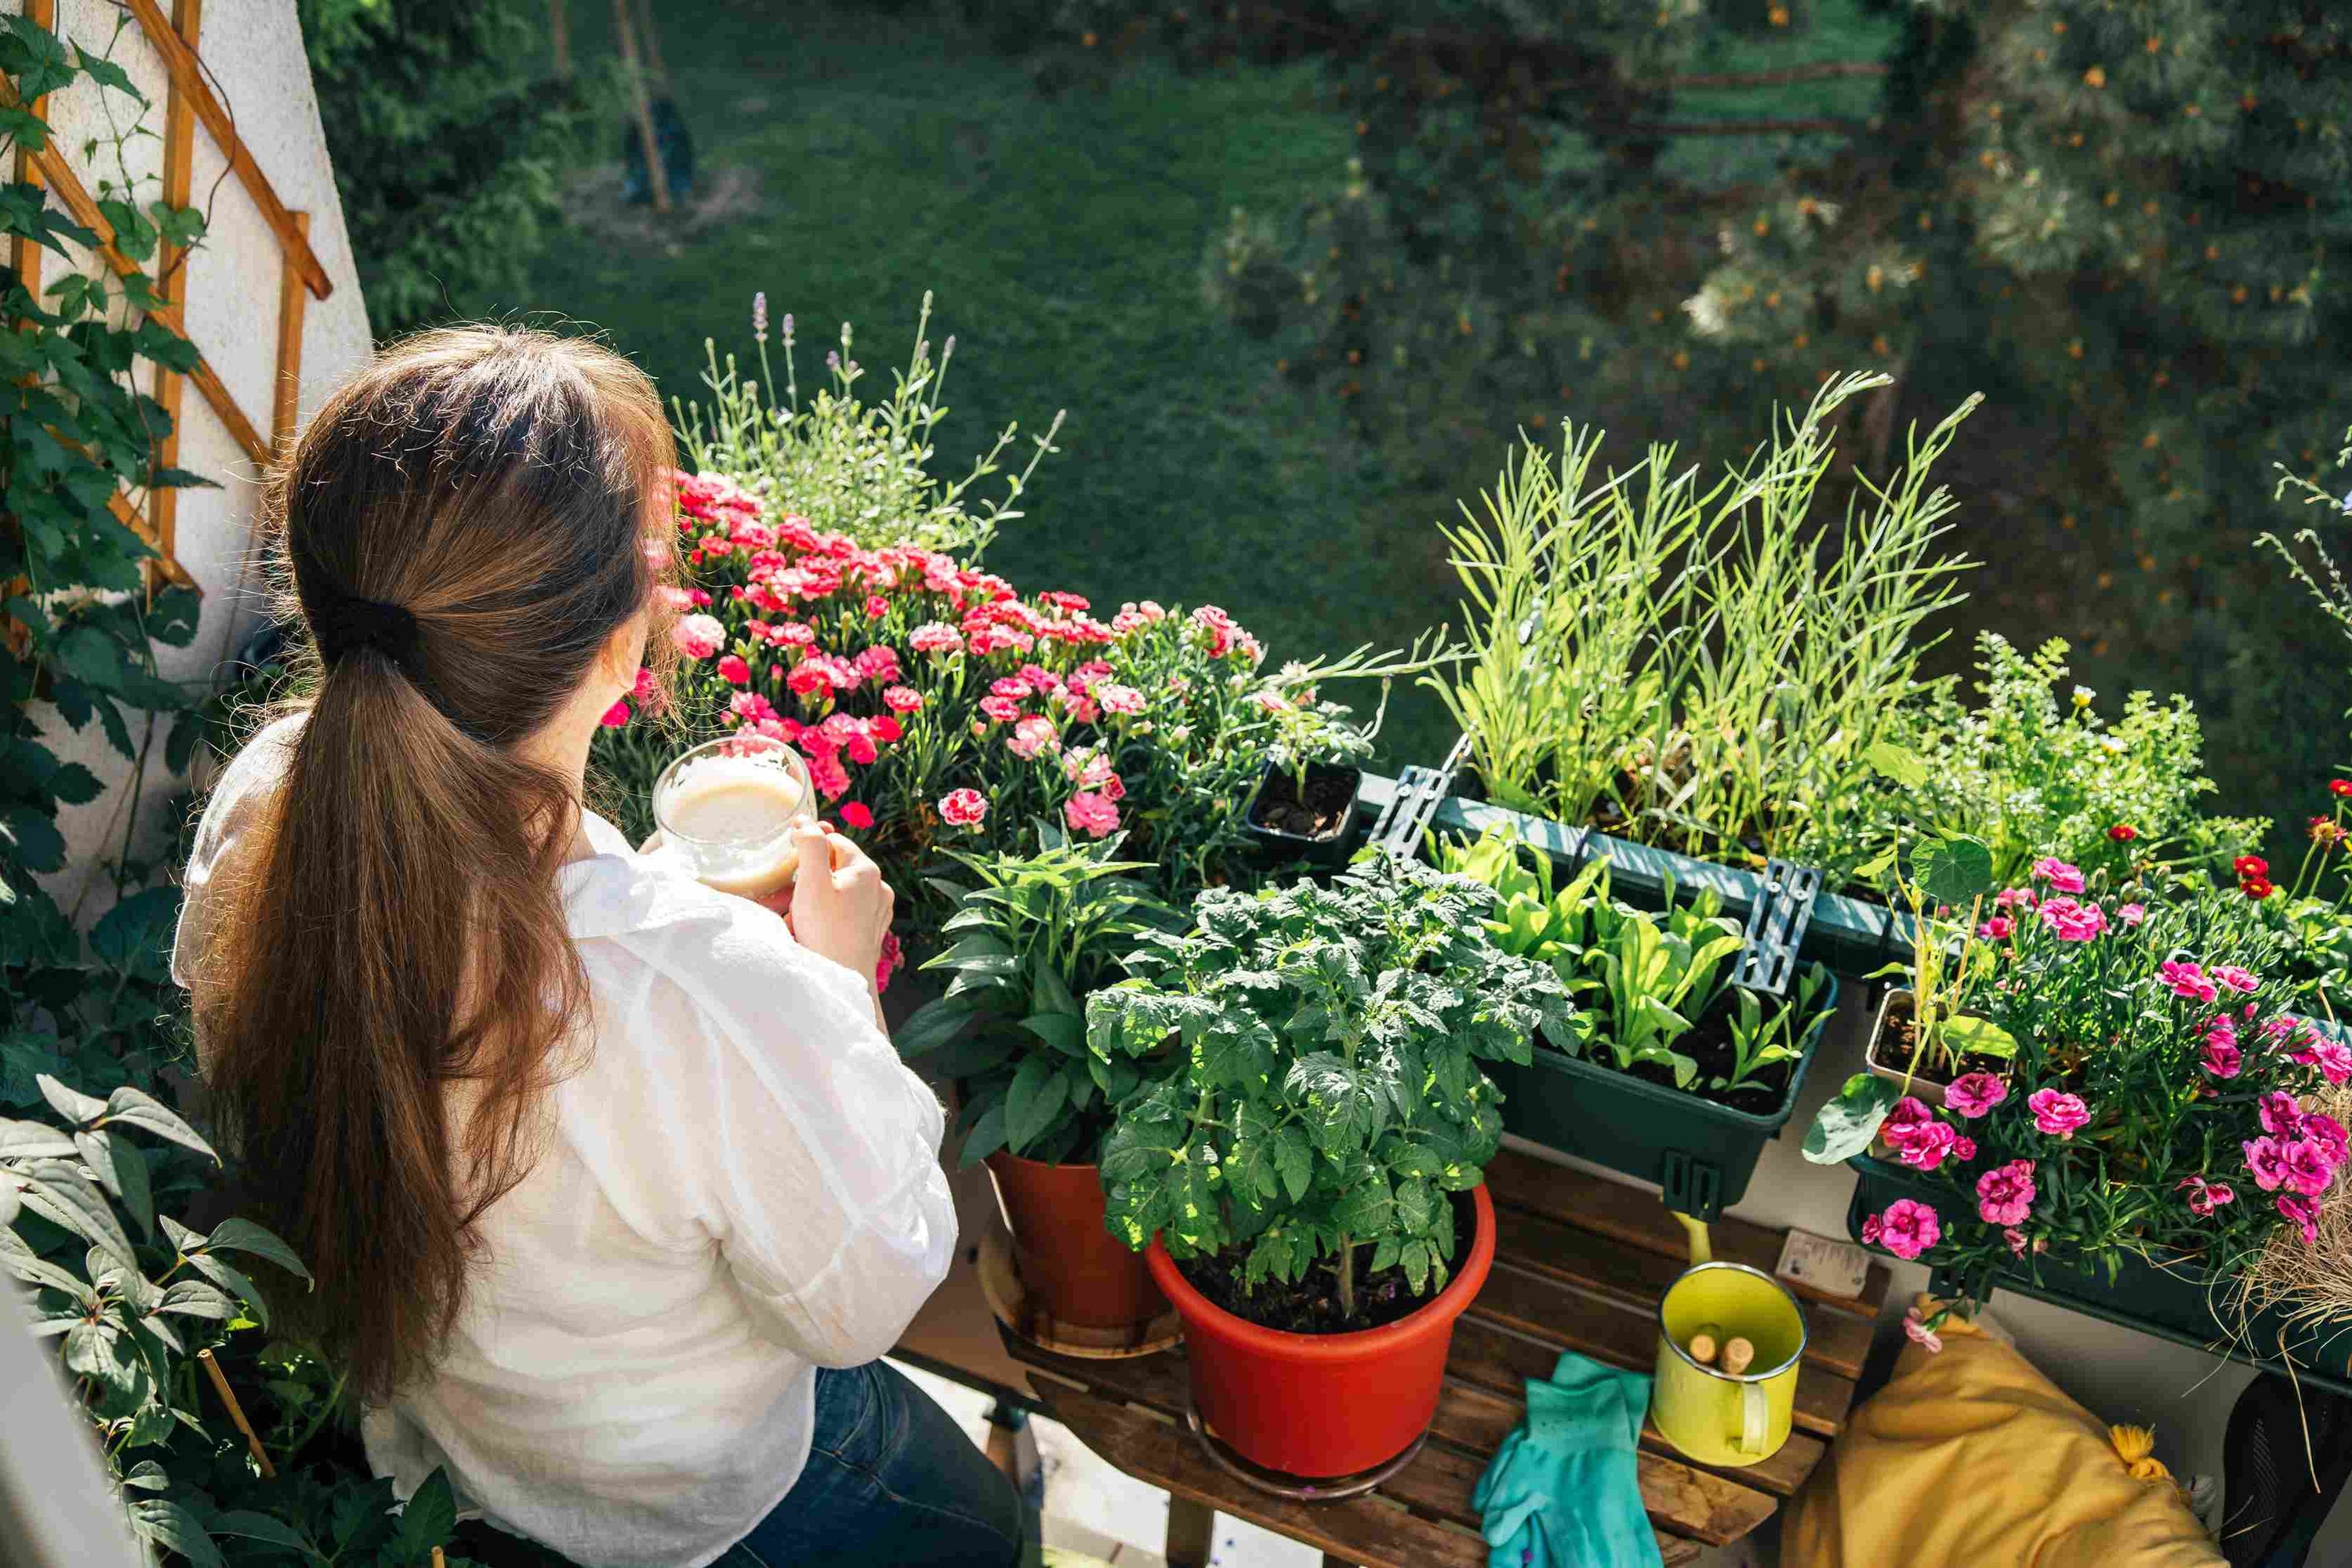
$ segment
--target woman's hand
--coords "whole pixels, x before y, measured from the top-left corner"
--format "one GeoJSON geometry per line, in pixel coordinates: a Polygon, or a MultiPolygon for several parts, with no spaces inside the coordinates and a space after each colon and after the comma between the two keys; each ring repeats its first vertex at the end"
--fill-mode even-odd
{"type": "Polygon", "coordinates": [[[875,864],[853,841],[815,823],[795,831],[799,863],[786,913],[800,944],[850,969],[872,984],[893,915],[895,897],[875,864]]]}

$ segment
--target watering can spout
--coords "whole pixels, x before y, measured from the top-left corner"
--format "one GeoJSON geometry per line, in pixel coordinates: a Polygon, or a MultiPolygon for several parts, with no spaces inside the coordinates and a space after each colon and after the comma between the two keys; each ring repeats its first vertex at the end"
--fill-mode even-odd
{"type": "Polygon", "coordinates": [[[1713,1261],[1708,1226],[1704,1222],[1676,1211],[1675,1215],[1681,1223],[1686,1234],[1688,1246],[1688,1263],[1694,1267],[1713,1261]]]}

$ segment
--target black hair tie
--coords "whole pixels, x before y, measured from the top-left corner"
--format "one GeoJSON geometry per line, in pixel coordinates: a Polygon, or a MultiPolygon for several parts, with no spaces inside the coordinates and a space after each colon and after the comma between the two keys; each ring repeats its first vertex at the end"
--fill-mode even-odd
{"type": "Polygon", "coordinates": [[[404,669],[412,668],[419,627],[412,612],[401,605],[347,594],[326,586],[310,607],[310,616],[323,662],[332,667],[347,654],[366,647],[382,652],[404,669]]]}

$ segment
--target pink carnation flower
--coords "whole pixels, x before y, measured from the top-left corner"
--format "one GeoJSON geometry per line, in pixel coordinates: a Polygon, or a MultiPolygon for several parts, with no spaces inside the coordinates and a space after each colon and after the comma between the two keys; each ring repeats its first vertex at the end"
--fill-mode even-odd
{"type": "Polygon", "coordinates": [[[982,823],[987,813],[987,803],[977,790],[966,787],[952,791],[939,801],[938,807],[942,820],[951,826],[974,826],[982,823]]]}
{"type": "Polygon", "coordinates": [[[917,628],[909,637],[909,644],[917,652],[933,655],[949,655],[961,651],[964,646],[963,635],[955,627],[942,623],[933,622],[917,628]]]}
{"type": "Polygon", "coordinates": [[[2331,1116],[2319,1112],[2304,1113],[2299,1131],[2303,1137],[2323,1144],[2329,1152],[2330,1163],[2335,1166],[2344,1163],[2352,1144],[2347,1142],[2347,1130],[2331,1116]]]}
{"type": "Polygon", "coordinates": [[[1933,1120],[1917,1128],[1909,1134],[1898,1151],[1900,1163],[1923,1170],[1936,1170],[1954,1152],[1958,1140],[1955,1130],[1944,1122],[1933,1120]]]}
{"type": "Polygon", "coordinates": [[[898,679],[901,672],[899,660],[895,649],[887,645],[876,645],[862,650],[854,660],[854,667],[863,679],[877,685],[887,685],[898,679]]]}
{"type": "Polygon", "coordinates": [[[2026,1220],[2036,1194],[2033,1163],[2021,1158],[1989,1171],[1979,1176],[1976,1186],[1980,1218],[1989,1225],[2012,1226],[2026,1220]]]}
{"type": "Polygon", "coordinates": [[[2041,920],[2061,941],[2077,942],[2094,940],[2106,930],[2107,922],[2104,910],[2095,903],[2084,903],[2069,897],[2053,897],[2044,901],[2039,910],[2041,920]]]}
{"type": "Polygon", "coordinates": [[[2088,1108],[2081,1097],[2045,1087],[2030,1096],[2027,1102],[2033,1113],[2038,1130],[2043,1133],[2067,1140],[2089,1120],[2088,1108]]]}
{"type": "Polygon", "coordinates": [[[2048,881],[2053,892],[2077,895],[2085,889],[2084,876],[2079,868],[2052,856],[2037,861],[2032,868],[2032,876],[2037,879],[2048,881]]]}
{"type": "Polygon", "coordinates": [[[2242,1148],[2248,1169],[2259,1187],[2265,1192],[2274,1191],[2289,1184],[2293,1173],[2288,1159],[2286,1143],[2277,1137],[2265,1136],[2244,1142],[2242,1148]]]}
{"type": "Polygon", "coordinates": [[[635,675],[631,694],[632,700],[643,703],[656,699],[660,689],[657,679],[650,668],[641,666],[635,675]]]}
{"type": "Polygon", "coordinates": [[[981,700],[979,705],[982,711],[992,721],[998,723],[1014,723],[1022,718],[1022,712],[1017,701],[1008,697],[992,695],[981,700]]]}
{"type": "Polygon", "coordinates": [[[2305,1118],[2298,1100],[2291,1094],[2279,1089],[2262,1094],[2258,1102],[2259,1118],[2265,1131],[2282,1138],[2293,1138],[2300,1135],[2305,1118]]]}
{"type": "Polygon", "coordinates": [[[881,696],[885,705],[896,712],[908,713],[919,710],[924,707],[926,700],[921,692],[904,685],[896,685],[886,688],[881,696]]]}
{"type": "Polygon", "coordinates": [[[1881,1123],[1879,1137],[1891,1149],[1899,1152],[1922,1133],[1924,1129],[1936,1123],[1933,1114],[1922,1100],[1907,1095],[1898,1100],[1881,1123]]]}
{"type": "Polygon", "coordinates": [[[2210,1182],[2201,1175],[2192,1175],[2178,1184],[2178,1188],[2189,1192],[2188,1204],[2193,1213],[2200,1216],[2209,1215],[2216,1209],[2232,1203],[2235,1199],[2234,1190],[2227,1183],[2210,1182]]]}
{"type": "Polygon", "coordinates": [[[2294,1054],[2292,1059],[2302,1065],[2316,1066],[2331,1085],[2340,1087],[2352,1078],[2352,1048],[2336,1041],[2313,1036],[2305,1038],[2304,1049],[2294,1054]]]}
{"type": "MultiPolygon", "coordinates": [[[[876,988],[877,994],[887,991],[897,970],[904,963],[903,947],[895,932],[885,931],[876,973],[876,988]]],[[[847,819],[847,811],[845,807],[844,816],[847,819]]]]}
{"type": "Polygon", "coordinates": [[[838,815],[843,825],[851,829],[861,831],[871,828],[874,819],[870,807],[861,802],[849,802],[839,808],[838,815]]]}
{"type": "Polygon", "coordinates": [[[1035,689],[1028,682],[1014,675],[997,679],[991,683],[990,691],[992,696],[1017,703],[1032,696],[1035,689]]]}
{"type": "Polygon", "coordinates": [[[692,614],[682,617],[672,629],[673,641],[677,649],[688,658],[698,659],[706,658],[717,653],[726,643],[727,634],[721,623],[708,614],[692,614]]]}
{"type": "Polygon", "coordinates": [[[2002,1230],[2003,1239],[2013,1256],[2022,1257],[2028,1249],[2029,1238],[2024,1231],[2015,1226],[2008,1226],[2002,1230]]]}
{"type": "Polygon", "coordinates": [[[1073,795],[1065,805],[1064,814],[1070,828],[1098,839],[1116,830],[1119,823],[1119,815],[1117,807],[1108,796],[1098,792],[1081,792],[1073,795]]]}
{"type": "Polygon", "coordinates": [[[1134,688],[1114,682],[1104,682],[1090,693],[1104,711],[1123,716],[1139,714],[1145,710],[1146,700],[1142,692],[1134,688]]]}
{"type": "Polygon", "coordinates": [[[633,715],[629,702],[625,700],[617,700],[601,716],[600,724],[607,728],[620,728],[629,723],[633,715]]]}
{"type": "Polygon", "coordinates": [[[2135,928],[2142,922],[2146,915],[2146,907],[2135,901],[2119,906],[2116,911],[2117,921],[2126,928],[2135,928]]]}
{"type": "Polygon", "coordinates": [[[2006,940],[2013,934],[2015,928],[2014,921],[2007,915],[1993,915],[1981,923],[1978,929],[1978,935],[1985,940],[1997,941],[2006,940]]]}
{"type": "Polygon", "coordinates": [[[1059,736],[1052,721],[1042,716],[1031,716],[1018,721],[1007,743],[1016,756],[1030,759],[1058,749],[1059,736]]]}
{"type": "Polygon", "coordinates": [[[2313,1198],[2283,1193],[2275,1201],[2276,1211],[2284,1218],[2297,1226],[2306,1246],[2315,1245],[2318,1238],[2316,1225],[2320,1213],[2319,1205],[2313,1198]]]}
{"type": "Polygon", "coordinates": [[[1980,1118],[2007,1099],[2009,1091],[2006,1081],[1988,1072],[1977,1071],[1962,1075],[1946,1089],[1946,1108],[1963,1118],[1980,1118]]]}
{"type": "Polygon", "coordinates": [[[1943,1347],[1940,1336],[1927,1326],[1921,1310],[1916,1306],[1909,1309],[1904,1321],[1904,1327],[1906,1336],[1932,1354],[1939,1352],[1943,1347]]]}
{"type": "Polygon", "coordinates": [[[2332,1149],[2315,1140],[2305,1138],[2286,1146],[2284,1152],[2287,1173],[2286,1184],[2307,1195],[2316,1196],[2325,1192],[2332,1181],[2337,1163],[2332,1149]]]}
{"type": "Polygon", "coordinates": [[[2239,1047],[2228,1039],[2210,1036],[2204,1044],[2202,1066],[2214,1079],[2225,1080],[2238,1076],[2242,1068],[2242,1056],[2239,1047]]]}
{"type": "Polygon", "coordinates": [[[2167,960],[2160,965],[2158,978],[2176,996],[2210,1003],[2218,999],[2218,988],[2197,963],[2167,960]]]}
{"type": "Polygon", "coordinates": [[[720,658],[716,667],[722,679],[737,686],[747,684],[751,679],[751,670],[747,662],[740,656],[730,653],[720,658]]]}
{"type": "Polygon", "coordinates": [[[2239,965],[2217,965],[2211,973],[2211,978],[2221,985],[2242,994],[2250,994],[2259,989],[2260,978],[2239,965]]]}
{"type": "Polygon", "coordinates": [[[1864,1243],[1882,1246],[1900,1258],[1915,1260],[1940,1239],[1940,1221],[1933,1207],[1911,1199],[1897,1199],[1881,1215],[1866,1216],[1862,1226],[1864,1243]]]}

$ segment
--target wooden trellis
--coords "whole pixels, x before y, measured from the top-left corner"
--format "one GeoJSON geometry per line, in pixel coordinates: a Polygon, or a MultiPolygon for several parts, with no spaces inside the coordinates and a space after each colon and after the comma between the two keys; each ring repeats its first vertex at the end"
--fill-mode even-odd
{"type": "MultiPolygon", "coordinates": [[[[194,136],[199,121],[278,239],[283,264],[270,433],[267,441],[200,352],[187,376],[247,457],[258,467],[291,437],[298,411],[303,318],[308,295],[325,300],[334,286],[308,240],[308,215],[288,210],[242,142],[229,112],[205,79],[197,51],[204,0],[174,0],[168,18],[157,0],[127,0],[129,9],[169,73],[163,161],[163,200],[173,207],[189,205],[194,136]]],[[[116,246],[114,230],[55,143],[33,152],[19,142],[17,177],[51,189],[76,221],[98,236],[98,256],[120,276],[141,270],[116,246]]],[[[143,517],[120,491],[109,503],[117,517],[156,549],[158,571],[174,583],[198,586],[174,556],[176,489],[150,489],[143,517]]],[[[166,242],[159,252],[158,289],[161,299],[148,316],[186,340],[187,253],[166,242]]],[[[177,465],[184,376],[154,366],[153,395],[172,420],[153,458],[157,468],[177,465]]],[[[13,261],[28,291],[39,296],[40,247],[19,237],[13,261]]],[[[22,105],[12,84],[0,78],[0,107],[22,108],[45,120],[47,100],[22,105]]],[[[54,32],[55,0],[26,0],[27,19],[54,32]]]]}

